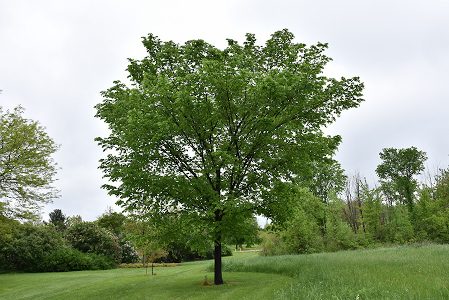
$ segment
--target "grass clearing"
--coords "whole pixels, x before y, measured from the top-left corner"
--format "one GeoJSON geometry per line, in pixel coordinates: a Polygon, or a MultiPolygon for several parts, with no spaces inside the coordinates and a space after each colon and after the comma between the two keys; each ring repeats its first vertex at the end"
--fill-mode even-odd
{"type": "Polygon", "coordinates": [[[224,268],[228,271],[260,272],[284,275],[295,278],[295,282],[277,292],[277,299],[449,299],[449,245],[432,245],[423,247],[411,246],[381,248],[370,250],[349,251],[304,255],[269,257],[261,257],[250,260],[228,261],[224,268]]]}
{"type": "MultiPolygon", "coordinates": [[[[115,299],[263,299],[268,295],[274,295],[280,289],[293,282],[293,278],[287,276],[279,275],[238,272],[224,273],[225,286],[201,286],[206,274],[209,282],[213,282],[213,272],[207,270],[212,261],[186,262],[181,266],[155,268],[156,276],[146,275],[146,270],[141,268],[121,268],[112,270],[96,271],[84,271],[61,273],[14,273],[0,274],[0,299],[115,299]]],[[[238,253],[224,260],[244,258],[245,260],[257,257],[257,253],[238,253]]],[[[150,267],[147,274],[151,274],[150,267]]]]}
{"type": "Polygon", "coordinates": [[[182,266],[155,268],[156,276],[145,275],[145,269],[139,268],[120,269],[101,271],[84,271],[61,273],[19,273],[0,274],[0,299],[186,299],[419,299],[449,299],[449,245],[433,245],[420,247],[412,246],[304,255],[269,257],[262,257],[253,252],[234,253],[233,257],[223,258],[225,286],[201,285],[206,275],[209,282],[213,282],[212,261],[186,262],[182,266]]]}

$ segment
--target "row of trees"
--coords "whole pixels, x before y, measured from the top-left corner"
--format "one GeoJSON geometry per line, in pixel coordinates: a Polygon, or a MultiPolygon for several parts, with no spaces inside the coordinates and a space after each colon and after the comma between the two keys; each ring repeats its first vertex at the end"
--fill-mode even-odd
{"type": "Polygon", "coordinates": [[[364,178],[360,174],[356,174],[347,178],[345,187],[339,195],[331,192],[326,200],[320,199],[307,190],[296,189],[296,196],[303,199],[298,202],[295,216],[275,233],[265,233],[264,246],[267,254],[303,253],[372,247],[382,245],[400,244],[426,241],[441,243],[449,243],[449,169],[441,169],[432,181],[419,183],[416,178],[424,169],[424,164],[427,154],[412,147],[403,149],[388,148],[383,150],[380,154],[382,162],[376,170],[380,180],[378,186],[370,187],[364,178]]]}

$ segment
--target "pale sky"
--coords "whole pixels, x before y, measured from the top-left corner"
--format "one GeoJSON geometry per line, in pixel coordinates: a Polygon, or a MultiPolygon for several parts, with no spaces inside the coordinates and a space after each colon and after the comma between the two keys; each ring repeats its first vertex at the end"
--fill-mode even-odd
{"type": "Polygon", "coordinates": [[[25,117],[40,121],[48,133],[62,148],[53,156],[60,168],[55,185],[61,192],[61,197],[45,207],[42,217],[48,221],[48,213],[57,208],[67,215],[81,215],[84,220],[94,220],[110,206],[116,209],[113,199],[100,186],[105,183],[97,163],[104,155],[93,138],[107,135],[106,125],[94,117],[95,113],[94,105],[102,101],[100,92],[112,86],[114,80],[126,81],[127,58],[142,59],[146,54],[140,38],[152,32],[164,41],[172,40],[180,44],[191,39],[201,39],[220,48],[226,47],[226,38],[231,38],[243,43],[246,33],[254,33],[260,44],[264,43],[274,31],[287,28],[296,36],[295,41],[310,45],[319,42],[329,43],[327,55],[333,58],[326,73],[334,78],[360,76],[365,85],[364,97],[366,101],[358,108],[346,112],[325,132],[342,135],[343,140],[336,158],[348,173],[359,172],[369,180],[375,180],[375,168],[380,163],[379,154],[386,147],[404,148],[414,146],[428,154],[427,164],[432,168],[449,166],[449,103],[448,99],[449,75],[449,1],[441,0],[375,0],[318,0],[234,1],[130,0],[124,1],[0,0],[0,90],[0,105],[4,110],[11,109],[20,104],[25,108],[25,117]]]}

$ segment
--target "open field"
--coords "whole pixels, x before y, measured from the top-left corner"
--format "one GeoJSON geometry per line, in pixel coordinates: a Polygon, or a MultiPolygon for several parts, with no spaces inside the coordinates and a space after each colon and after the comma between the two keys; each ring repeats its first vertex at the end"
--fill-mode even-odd
{"type": "Polygon", "coordinates": [[[260,257],[255,252],[235,253],[233,257],[224,258],[224,279],[226,284],[222,286],[200,286],[205,276],[213,282],[212,261],[201,261],[185,263],[181,266],[166,268],[155,268],[156,276],[145,275],[145,269],[120,269],[101,271],[83,271],[63,273],[7,274],[0,274],[0,299],[449,299],[449,245],[433,245],[421,247],[412,246],[294,256],[260,257]]]}
{"type": "Polygon", "coordinates": [[[304,255],[269,257],[257,257],[253,259],[229,261],[225,269],[229,271],[255,272],[288,275],[296,280],[275,294],[277,299],[449,299],[449,245],[428,245],[426,246],[407,246],[367,250],[349,251],[304,255]]]}

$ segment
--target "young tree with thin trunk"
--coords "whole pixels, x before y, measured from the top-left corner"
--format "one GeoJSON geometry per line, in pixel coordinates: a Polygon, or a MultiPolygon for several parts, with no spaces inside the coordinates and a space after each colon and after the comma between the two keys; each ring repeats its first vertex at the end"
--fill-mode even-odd
{"type": "MultiPolygon", "coordinates": [[[[151,34],[142,41],[149,55],[140,61],[131,59],[128,69],[131,87],[117,81],[113,87],[102,93],[104,101],[96,106],[97,116],[109,125],[110,136],[96,139],[109,155],[101,161],[100,167],[112,183],[103,186],[120,199],[117,203],[129,211],[144,211],[143,215],[156,223],[171,222],[176,218],[188,223],[204,226],[215,246],[215,284],[223,284],[221,264],[221,249],[224,232],[235,229],[235,215],[244,220],[255,214],[262,215],[279,223],[285,221],[291,212],[290,197],[284,197],[289,185],[306,181],[321,163],[334,163],[333,156],[341,140],[339,136],[325,136],[321,129],[334,121],[342,111],[360,105],[363,85],[357,78],[335,80],[321,75],[329,58],[322,53],[328,45],[319,43],[310,47],[293,42],[294,35],[285,29],[274,33],[264,46],[258,46],[254,35],[248,33],[243,46],[229,39],[227,48],[220,50],[202,40],[191,40],[182,45],[171,42],[163,42],[151,34]]],[[[190,229],[186,224],[175,233],[190,229]]]]}

